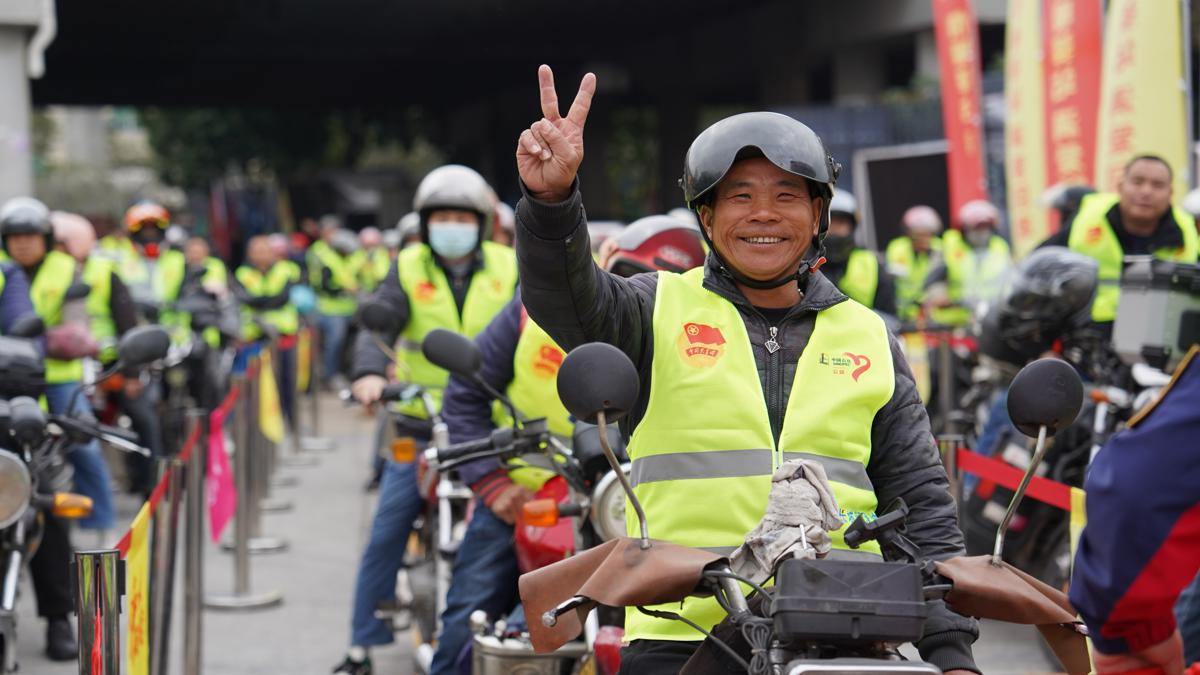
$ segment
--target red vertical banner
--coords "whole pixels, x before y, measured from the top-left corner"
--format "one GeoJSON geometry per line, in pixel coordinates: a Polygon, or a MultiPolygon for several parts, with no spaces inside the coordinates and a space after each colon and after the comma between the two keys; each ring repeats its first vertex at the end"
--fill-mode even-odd
{"type": "Polygon", "coordinates": [[[939,59],[944,130],[949,146],[947,165],[949,179],[950,211],[952,218],[964,204],[972,200],[987,198],[982,127],[982,105],[981,66],[977,23],[970,0],[932,0],[937,48],[939,59]]]}
{"type": "Polygon", "coordinates": [[[1102,21],[1101,0],[1045,0],[1043,6],[1044,43],[1043,48],[1045,119],[1047,154],[1048,184],[1090,184],[1094,175],[1095,145],[1099,104],[1102,44],[1102,21]]]}

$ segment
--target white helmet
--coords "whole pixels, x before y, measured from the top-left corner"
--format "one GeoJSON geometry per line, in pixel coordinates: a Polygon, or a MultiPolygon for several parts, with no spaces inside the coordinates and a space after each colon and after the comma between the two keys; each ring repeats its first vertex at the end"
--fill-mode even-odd
{"type": "Polygon", "coordinates": [[[835,187],[829,203],[829,209],[830,213],[841,213],[850,216],[856,224],[859,218],[857,200],[851,192],[844,190],[835,187]]]}
{"type": "Polygon", "coordinates": [[[420,236],[421,217],[417,212],[413,211],[408,213],[399,220],[396,228],[399,232],[402,240],[414,236],[420,236]]]}
{"type": "Polygon", "coordinates": [[[479,173],[465,166],[459,165],[446,165],[435,169],[425,176],[418,187],[414,201],[414,209],[418,212],[422,228],[427,225],[430,211],[445,209],[469,211],[477,213],[483,233],[489,232],[494,211],[494,194],[491,188],[479,173]]]}
{"type": "Polygon", "coordinates": [[[939,214],[932,207],[925,205],[915,205],[906,210],[902,217],[902,222],[905,228],[911,231],[931,233],[935,236],[941,232],[943,227],[939,214]]]}
{"type": "Polygon", "coordinates": [[[511,234],[515,233],[516,218],[514,210],[509,205],[502,201],[497,201],[495,208],[497,219],[496,223],[499,228],[511,234]]]}
{"type": "Polygon", "coordinates": [[[1185,197],[1181,205],[1183,209],[1194,217],[1200,217],[1200,187],[1189,192],[1185,197]]]}

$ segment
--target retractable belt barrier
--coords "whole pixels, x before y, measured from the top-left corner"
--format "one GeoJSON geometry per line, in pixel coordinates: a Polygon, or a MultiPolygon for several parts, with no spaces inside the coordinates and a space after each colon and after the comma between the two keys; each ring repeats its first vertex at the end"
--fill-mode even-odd
{"type": "MultiPolygon", "coordinates": [[[[278,461],[276,452],[291,425],[286,423],[272,366],[273,344],[262,343],[245,349],[237,359],[229,390],[218,408],[187,410],[188,434],[179,455],[158,460],[162,476],[115,548],[74,553],[79,639],[79,673],[90,675],[115,675],[121,671],[121,597],[127,597],[126,667],[131,675],[162,675],[180,670],[169,667],[168,660],[180,512],[185,525],[184,548],[183,670],[184,675],[200,675],[202,668],[202,610],[206,608],[239,610],[275,606],[283,599],[279,592],[249,593],[249,553],[287,549],[286,541],[261,536],[261,515],[278,461]],[[229,523],[234,524],[232,540],[222,547],[234,553],[234,592],[228,596],[204,597],[203,556],[206,513],[211,541],[219,542],[229,523]],[[234,471],[230,469],[224,436],[225,422],[231,417],[236,450],[234,471]]],[[[318,360],[309,357],[297,366],[307,368],[318,360]]],[[[315,378],[305,377],[308,389],[315,390],[315,378]]],[[[276,364],[286,365],[276,352],[276,364]]]]}

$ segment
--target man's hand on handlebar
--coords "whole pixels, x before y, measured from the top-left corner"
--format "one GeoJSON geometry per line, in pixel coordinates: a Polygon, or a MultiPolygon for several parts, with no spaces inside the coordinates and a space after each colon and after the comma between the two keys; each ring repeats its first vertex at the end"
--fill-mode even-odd
{"type": "Polygon", "coordinates": [[[379,400],[385,387],[387,386],[387,381],[384,377],[377,375],[366,375],[355,380],[351,386],[351,390],[354,398],[366,408],[368,412],[373,411],[375,405],[379,400]]]}
{"type": "Polygon", "coordinates": [[[534,498],[533,493],[523,486],[516,484],[511,484],[501,490],[490,504],[490,508],[496,516],[509,525],[513,525],[522,511],[524,504],[534,498]]]}

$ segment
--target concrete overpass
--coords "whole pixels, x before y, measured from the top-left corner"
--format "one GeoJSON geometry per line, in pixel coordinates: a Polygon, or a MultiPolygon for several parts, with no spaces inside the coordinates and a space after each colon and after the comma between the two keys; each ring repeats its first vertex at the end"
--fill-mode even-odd
{"type": "MultiPolygon", "coordinates": [[[[601,88],[589,126],[589,150],[583,174],[591,196],[613,190],[600,165],[614,110],[635,105],[652,111],[657,126],[659,193],[672,199],[683,154],[710,109],[784,107],[807,103],[870,102],[887,88],[907,87],[916,76],[937,78],[930,0],[842,0],[822,3],[790,0],[660,0],[620,3],[603,0],[445,0],[419,3],[390,0],[129,0],[56,0],[56,33],[45,54],[45,74],[30,87],[34,104],[375,107],[423,106],[438,123],[434,139],[453,159],[477,166],[508,195],[516,188],[511,156],[518,131],[538,115],[534,68],[543,61],[554,65],[564,88],[573,87],[584,70],[597,71],[601,88]]],[[[55,0],[3,0],[0,19],[0,90],[14,90],[14,51],[4,51],[3,35],[28,41],[45,7],[53,7],[55,0]]],[[[1004,0],[977,0],[986,53],[1000,49],[1004,0]]],[[[0,172],[0,196],[29,188],[0,172]]],[[[29,95],[5,106],[28,106],[29,95]]]]}

